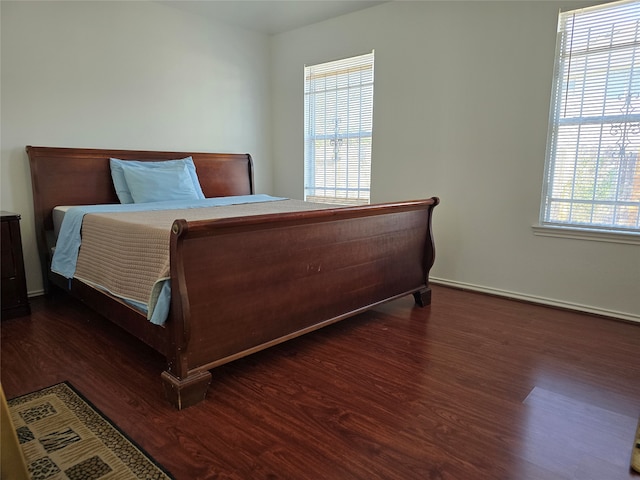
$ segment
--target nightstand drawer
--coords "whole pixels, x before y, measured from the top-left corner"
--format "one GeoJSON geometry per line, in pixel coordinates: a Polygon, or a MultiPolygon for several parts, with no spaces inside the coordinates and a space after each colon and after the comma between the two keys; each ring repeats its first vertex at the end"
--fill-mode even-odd
{"type": "Polygon", "coordinates": [[[0,237],[0,261],[1,293],[0,300],[2,320],[19,316],[28,315],[30,311],[27,294],[20,230],[20,215],[2,211],[0,215],[1,224],[0,237]]]}
{"type": "Polygon", "coordinates": [[[21,288],[20,280],[16,277],[6,277],[2,276],[1,301],[2,311],[11,308],[25,304],[22,302],[21,288]]]}
{"type": "MultiPolygon", "coordinates": [[[[1,265],[0,274],[2,279],[15,277],[16,273],[15,262],[13,257],[14,255],[12,247],[10,221],[2,221],[1,224],[0,237],[1,265]]],[[[5,295],[3,290],[2,297],[3,304],[5,299],[5,295]]]]}

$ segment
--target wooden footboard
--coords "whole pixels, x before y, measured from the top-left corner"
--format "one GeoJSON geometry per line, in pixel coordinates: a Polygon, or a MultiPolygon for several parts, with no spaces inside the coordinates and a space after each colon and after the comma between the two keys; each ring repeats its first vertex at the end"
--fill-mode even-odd
{"type": "Polygon", "coordinates": [[[162,375],[168,399],[180,409],[203,399],[211,377],[209,369],[354,315],[381,303],[412,293],[421,306],[430,303],[428,277],[435,255],[431,226],[432,209],[440,202],[435,197],[427,200],[390,204],[195,222],[178,220],[174,223],[171,241],[172,315],[167,325],[172,331],[174,346],[168,356],[168,371],[162,375]]]}

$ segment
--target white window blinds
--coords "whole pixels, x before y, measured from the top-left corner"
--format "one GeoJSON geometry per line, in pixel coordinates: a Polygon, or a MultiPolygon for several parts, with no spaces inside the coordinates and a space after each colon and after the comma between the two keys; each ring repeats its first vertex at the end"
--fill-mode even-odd
{"type": "Polygon", "coordinates": [[[542,224],[625,231],[640,231],[640,164],[638,157],[640,150],[640,3],[636,0],[611,3],[579,10],[560,13],[547,159],[541,218],[542,224]]]}
{"type": "Polygon", "coordinates": [[[305,121],[305,200],[341,204],[368,204],[370,200],[371,157],[374,71],[374,52],[368,54],[336,61],[305,67],[304,71],[305,121]]]}

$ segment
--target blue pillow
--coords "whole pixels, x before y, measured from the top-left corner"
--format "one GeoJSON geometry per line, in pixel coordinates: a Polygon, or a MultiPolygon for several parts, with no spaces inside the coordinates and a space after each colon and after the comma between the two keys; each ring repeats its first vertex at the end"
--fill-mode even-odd
{"type": "Polygon", "coordinates": [[[148,168],[137,165],[123,165],[124,176],[134,202],[135,203],[141,203],[176,200],[198,199],[187,165],[183,164],[173,164],[168,167],[160,168],[148,168]]]}
{"type": "Polygon", "coordinates": [[[193,184],[198,199],[204,199],[205,197],[200,186],[195,167],[192,157],[186,157],[185,159],[162,161],[152,161],[148,162],[142,161],[125,161],[118,159],[110,158],[110,164],[112,180],[118,197],[121,204],[135,203],[125,177],[123,166],[137,166],[147,169],[163,169],[170,168],[175,165],[186,165],[193,184]]]}

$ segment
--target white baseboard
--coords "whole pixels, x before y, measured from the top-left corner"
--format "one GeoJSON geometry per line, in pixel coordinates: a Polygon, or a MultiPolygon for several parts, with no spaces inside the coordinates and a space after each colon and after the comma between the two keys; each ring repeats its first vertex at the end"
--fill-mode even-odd
{"type": "Polygon", "coordinates": [[[483,293],[539,304],[608,317],[634,322],[640,323],[640,315],[610,310],[547,298],[498,289],[444,279],[435,277],[431,277],[429,282],[434,284],[483,293]]]}

